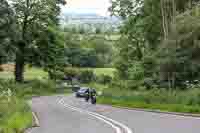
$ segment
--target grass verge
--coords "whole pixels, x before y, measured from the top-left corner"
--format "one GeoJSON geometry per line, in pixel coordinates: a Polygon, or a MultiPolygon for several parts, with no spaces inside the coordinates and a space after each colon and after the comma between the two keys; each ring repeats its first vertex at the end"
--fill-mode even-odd
{"type": "Polygon", "coordinates": [[[33,122],[32,117],[32,113],[30,108],[28,104],[27,105],[27,100],[33,97],[34,96],[44,96],[63,93],[70,93],[71,91],[67,88],[63,88],[58,86],[55,81],[45,80],[35,80],[29,81],[23,84],[19,84],[15,82],[12,80],[0,80],[0,129],[1,129],[0,133],[22,133],[27,127],[31,127],[33,122]],[[1,96],[1,92],[4,92],[8,90],[8,89],[11,90],[12,94],[13,95],[9,96],[6,94],[1,96]]]}
{"type": "Polygon", "coordinates": [[[0,102],[0,115],[1,113],[0,119],[0,123],[1,133],[22,133],[26,128],[31,126],[32,124],[32,114],[31,110],[25,101],[16,97],[12,96],[13,97],[9,97],[9,102],[6,96],[6,98],[1,97],[0,102]]]}
{"type": "Polygon", "coordinates": [[[122,100],[110,98],[100,97],[102,98],[98,99],[98,103],[103,104],[114,105],[112,106],[123,107],[134,108],[143,109],[147,109],[159,111],[175,112],[184,113],[189,113],[200,114],[200,106],[193,106],[177,104],[157,104],[159,103],[152,104],[154,103],[149,104],[141,101],[142,102],[128,101],[122,100]]]}
{"type": "Polygon", "coordinates": [[[199,88],[195,88],[188,90],[174,90],[172,91],[164,89],[160,89],[144,90],[143,91],[137,90],[133,90],[119,89],[111,87],[108,86],[108,87],[103,90],[103,94],[98,99],[98,103],[105,104],[113,105],[115,106],[132,108],[147,109],[159,111],[175,112],[182,113],[189,113],[200,114],[200,92],[199,88]]]}

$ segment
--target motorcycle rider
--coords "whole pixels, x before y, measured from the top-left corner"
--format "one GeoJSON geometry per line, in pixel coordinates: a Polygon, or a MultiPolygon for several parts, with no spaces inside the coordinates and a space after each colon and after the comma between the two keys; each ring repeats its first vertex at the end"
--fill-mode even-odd
{"type": "Polygon", "coordinates": [[[87,88],[85,98],[86,101],[88,102],[90,98],[90,90],[91,89],[87,88]]]}
{"type": "Polygon", "coordinates": [[[85,93],[85,101],[88,102],[91,98],[91,103],[94,104],[96,103],[96,97],[97,93],[95,89],[91,88],[88,88],[85,93]]]}
{"type": "Polygon", "coordinates": [[[96,96],[97,93],[95,89],[93,88],[91,88],[90,91],[90,97],[93,98],[91,97],[96,96]]]}
{"type": "Polygon", "coordinates": [[[90,88],[90,96],[92,104],[96,104],[96,96],[97,94],[96,90],[92,88],[91,90],[90,88]]]}

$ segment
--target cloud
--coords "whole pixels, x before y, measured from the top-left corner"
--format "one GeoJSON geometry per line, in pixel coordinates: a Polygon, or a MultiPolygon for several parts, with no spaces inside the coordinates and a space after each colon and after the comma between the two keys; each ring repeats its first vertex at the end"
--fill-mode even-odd
{"type": "Polygon", "coordinates": [[[67,0],[67,4],[68,3],[65,7],[62,7],[62,11],[65,12],[70,12],[87,13],[96,13],[101,15],[106,16],[109,14],[108,11],[108,9],[110,5],[110,0],[67,0]]]}

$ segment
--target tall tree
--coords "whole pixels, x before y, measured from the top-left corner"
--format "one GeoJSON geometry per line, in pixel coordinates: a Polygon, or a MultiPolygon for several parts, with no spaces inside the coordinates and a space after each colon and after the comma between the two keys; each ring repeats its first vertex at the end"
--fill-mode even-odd
{"type": "Polygon", "coordinates": [[[35,44],[35,39],[39,37],[41,32],[45,31],[48,27],[48,25],[54,24],[58,24],[58,16],[60,12],[60,4],[65,4],[64,0],[11,0],[11,5],[16,17],[17,25],[17,29],[19,36],[16,45],[17,50],[16,55],[16,63],[15,74],[15,78],[17,82],[22,82],[24,79],[23,75],[24,71],[25,62],[26,62],[27,51],[31,52],[31,49],[34,48],[35,44]]]}
{"type": "Polygon", "coordinates": [[[7,56],[11,49],[11,42],[13,38],[12,37],[14,36],[12,36],[15,30],[14,29],[14,20],[13,13],[9,5],[6,0],[1,0],[0,9],[0,66],[3,62],[3,59],[4,61],[6,56],[7,56]]]}
{"type": "Polygon", "coordinates": [[[64,51],[65,49],[64,35],[58,27],[54,26],[50,27],[48,27],[48,28],[45,32],[41,33],[40,37],[36,40],[36,44],[37,48],[33,49],[35,51],[31,53],[29,57],[30,64],[42,67],[47,73],[48,71],[49,77],[50,79],[54,79],[56,78],[55,76],[57,72],[63,71],[66,62],[65,61],[64,51]]]}
{"type": "MultiPolygon", "coordinates": [[[[155,77],[159,77],[158,74],[159,72],[164,71],[171,83],[174,77],[172,74],[175,67],[173,65],[175,64],[174,60],[169,60],[173,57],[177,56],[174,54],[182,54],[186,52],[182,49],[180,51],[176,51],[177,44],[181,43],[183,42],[176,42],[172,36],[172,34],[178,38],[183,36],[180,34],[184,33],[189,36],[190,31],[185,31],[185,27],[178,28],[179,25],[187,20],[182,18],[184,17],[179,17],[179,14],[185,15],[190,13],[190,9],[197,5],[199,2],[199,0],[112,0],[112,7],[110,8],[113,14],[117,15],[123,18],[125,22],[122,26],[121,31],[122,37],[121,41],[118,46],[119,53],[119,57],[116,65],[118,69],[123,77],[127,78],[130,72],[128,71],[130,67],[133,74],[136,72],[133,66],[139,66],[143,67],[144,72],[145,76],[155,77]],[[166,51],[162,49],[162,53],[167,53],[160,60],[156,57],[160,47],[169,47],[166,51]],[[171,62],[167,66],[165,62],[163,66],[158,62],[160,61],[164,61],[165,58],[169,62],[171,62]],[[158,65],[163,69],[158,71],[156,70],[158,65]],[[169,46],[173,40],[174,47],[169,46]],[[177,22],[177,17],[182,19],[177,22]],[[169,69],[166,67],[170,65],[169,69]]],[[[190,27],[190,29],[198,30],[198,27],[190,27]]],[[[195,36],[190,36],[191,39],[195,36]]],[[[188,42],[185,39],[184,42],[188,42]]],[[[187,52],[189,53],[189,49],[187,52]]]]}

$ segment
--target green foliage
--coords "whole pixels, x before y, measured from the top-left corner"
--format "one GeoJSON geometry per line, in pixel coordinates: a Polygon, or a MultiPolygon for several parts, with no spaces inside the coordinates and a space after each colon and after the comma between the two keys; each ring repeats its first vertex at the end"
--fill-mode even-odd
{"type": "Polygon", "coordinates": [[[101,34],[102,30],[101,32],[101,28],[97,27],[96,26],[95,33],[97,34],[101,34]]]}
{"type": "Polygon", "coordinates": [[[10,101],[7,101],[7,99],[2,97],[0,97],[0,128],[1,128],[3,133],[12,133],[16,131],[19,132],[21,132],[28,127],[30,127],[32,124],[32,115],[31,111],[26,102],[22,100],[15,97],[10,97],[10,101]]]}
{"type": "Polygon", "coordinates": [[[98,83],[103,84],[107,84],[111,83],[112,79],[112,77],[111,76],[102,74],[103,75],[100,75],[96,77],[98,79],[96,79],[98,83]]]}
{"type": "Polygon", "coordinates": [[[100,76],[101,75],[105,75],[109,76],[113,78],[116,72],[116,69],[112,68],[97,68],[93,69],[93,70],[95,74],[95,75],[100,76]]]}
{"type": "Polygon", "coordinates": [[[54,79],[54,74],[59,71],[61,71],[63,70],[66,63],[65,61],[64,52],[65,47],[64,44],[64,35],[58,28],[54,26],[55,27],[49,27],[46,31],[46,32],[41,33],[39,38],[36,41],[36,46],[37,46],[34,50],[33,55],[29,56],[31,57],[30,62],[31,60],[32,65],[36,65],[42,67],[43,67],[44,70],[48,72],[51,79],[54,79]]]}
{"type": "Polygon", "coordinates": [[[73,68],[67,67],[69,68],[65,68],[64,71],[65,76],[69,78],[69,79],[76,78],[77,78],[78,74],[79,76],[80,70],[77,68],[73,68]]]}
{"type": "Polygon", "coordinates": [[[199,61],[198,61],[200,57],[199,52],[200,48],[199,47],[199,41],[200,31],[199,33],[200,28],[199,21],[200,23],[200,18],[197,14],[200,12],[195,9],[194,8],[195,12],[193,15],[192,11],[188,14],[183,14],[177,17],[176,22],[172,25],[170,34],[167,40],[164,41],[160,50],[159,53],[160,59],[159,57],[160,76],[162,80],[168,80],[172,87],[177,86],[184,85],[184,82],[188,80],[189,81],[193,81],[199,79],[200,75],[199,70],[200,70],[199,61]]]}
{"type": "Polygon", "coordinates": [[[1,90],[5,90],[10,89],[13,93],[13,95],[15,95],[20,98],[36,96],[45,95],[56,93],[56,85],[55,81],[47,80],[35,80],[27,81],[27,83],[23,84],[16,83],[12,80],[0,80],[0,88],[1,90]]]}
{"type": "Polygon", "coordinates": [[[79,77],[80,82],[83,83],[89,83],[95,80],[95,75],[93,71],[94,70],[88,70],[90,69],[86,70],[81,70],[78,79],[79,77]]]}
{"type": "Polygon", "coordinates": [[[67,47],[65,49],[65,55],[67,58],[68,63],[72,65],[74,67],[103,67],[108,66],[111,64],[113,55],[112,50],[112,44],[110,44],[107,42],[106,42],[105,38],[95,37],[88,37],[83,35],[81,36],[73,36],[66,33],[64,34],[66,35],[65,39],[67,43],[67,47]]]}
{"type": "Polygon", "coordinates": [[[32,126],[32,114],[31,110],[27,104],[26,100],[31,98],[34,96],[50,95],[53,94],[58,93],[57,84],[53,81],[40,80],[36,80],[30,81],[24,84],[19,84],[12,80],[0,80],[0,92],[7,91],[7,89],[10,89],[13,95],[9,97],[9,102],[8,99],[7,95],[5,96],[0,95],[0,130],[1,128],[3,133],[24,132],[25,129],[32,126]]]}
{"type": "MultiPolygon", "coordinates": [[[[9,2],[11,7],[12,7],[13,15],[15,19],[16,28],[13,30],[17,32],[14,37],[12,37],[13,42],[12,45],[14,46],[15,50],[12,54],[16,54],[15,57],[16,64],[15,75],[16,81],[21,82],[23,82],[24,78],[24,67],[27,61],[28,62],[34,62],[33,53],[38,50],[38,39],[42,37],[47,37],[50,41],[53,34],[49,39],[49,35],[47,31],[49,31],[48,26],[57,25],[59,21],[58,17],[60,13],[60,8],[59,4],[64,4],[66,3],[62,0],[41,0],[43,1],[37,0],[12,0],[9,2]],[[46,36],[43,35],[46,34],[46,36]]],[[[49,55],[43,55],[46,57],[49,55]]],[[[46,47],[47,49],[51,47],[46,47]]]]}
{"type": "Polygon", "coordinates": [[[147,91],[148,90],[139,91],[135,91],[122,89],[118,88],[109,87],[106,89],[104,89],[103,95],[97,100],[101,103],[115,105],[118,106],[137,108],[158,109],[164,111],[180,112],[191,113],[199,113],[200,111],[199,96],[200,90],[195,88],[185,91],[178,91],[180,90],[174,91],[169,91],[165,89],[154,89],[147,91]]]}
{"type": "MultiPolygon", "coordinates": [[[[47,79],[48,77],[48,73],[43,70],[42,69],[37,67],[33,67],[27,66],[25,69],[25,73],[24,73],[25,75],[24,76],[26,80],[32,80],[39,79],[37,80],[47,79]]],[[[9,79],[14,79],[14,76],[12,71],[2,71],[4,72],[0,72],[0,79],[8,80],[9,79]]]]}
{"type": "Polygon", "coordinates": [[[196,0],[189,1],[189,0],[180,1],[170,0],[171,1],[159,0],[141,0],[135,1],[119,0],[113,1],[111,11],[115,14],[122,17],[125,21],[121,28],[121,38],[117,45],[118,53],[119,55],[115,62],[115,65],[118,71],[118,76],[123,80],[127,80],[127,85],[124,85],[131,88],[135,86],[135,88],[145,85],[147,88],[151,88],[155,85],[167,88],[185,87],[184,84],[186,80],[191,81],[199,79],[199,57],[198,53],[199,49],[199,7],[196,0]]]}
{"type": "Polygon", "coordinates": [[[12,10],[6,0],[2,0],[1,2],[0,9],[1,14],[0,15],[0,64],[4,63],[8,60],[13,56],[11,53],[14,49],[13,50],[13,46],[11,46],[12,41],[14,36],[13,35],[15,34],[15,30],[14,19],[12,10]]]}

